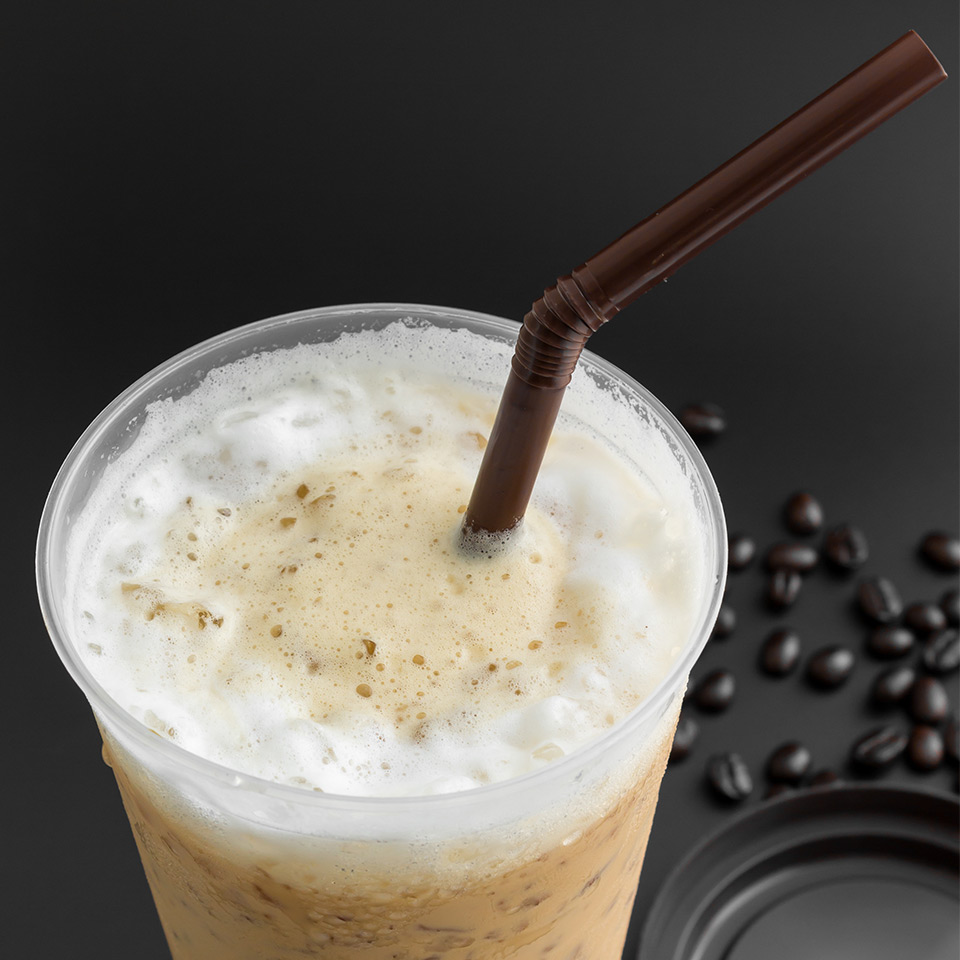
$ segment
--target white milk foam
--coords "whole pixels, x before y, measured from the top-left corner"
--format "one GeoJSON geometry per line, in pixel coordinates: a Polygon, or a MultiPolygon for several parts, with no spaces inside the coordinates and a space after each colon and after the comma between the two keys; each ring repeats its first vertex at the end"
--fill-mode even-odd
{"type": "Polygon", "coordinates": [[[250,775],[338,794],[394,796],[449,792],[514,777],[565,755],[623,718],[653,689],[686,643],[705,588],[701,528],[680,467],[656,428],[610,400],[588,376],[578,373],[546,456],[526,521],[507,554],[492,559],[463,557],[457,547],[457,531],[495,414],[510,348],[470,334],[394,323],[385,331],[343,335],[335,343],[262,353],[214,371],[187,397],[153,404],[135,442],[108,468],[69,541],[67,578],[80,651],[91,672],[119,704],[152,729],[194,753],[250,775]],[[631,448],[631,465],[586,426],[591,423],[631,448]]]}

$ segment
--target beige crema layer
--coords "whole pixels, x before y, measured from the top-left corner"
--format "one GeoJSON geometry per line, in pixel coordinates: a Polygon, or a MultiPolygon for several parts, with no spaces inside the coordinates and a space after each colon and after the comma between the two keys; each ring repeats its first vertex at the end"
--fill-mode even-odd
{"type": "Polygon", "coordinates": [[[492,559],[463,556],[456,535],[494,416],[498,392],[484,383],[491,345],[467,335],[397,326],[388,334],[357,334],[322,350],[306,347],[255,357],[217,372],[184,399],[155,405],[135,445],[111,466],[70,543],[82,654],[113,698],[162,737],[242,773],[327,793],[396,796],[450,792],[512,778],[563,758],[625,717],[658,683],[688,638],[704,587],[697,519],[678,468],[656,428],[630,425],[641,441],[625,457],[590,428],[593,420],[616,432],[619,413],[590,380],[571,390],[569,413],[552,439],[525,524],[508,552],[492,559]],[[417,365],[425,335],[434,347],[428,370],[417,365]]]}

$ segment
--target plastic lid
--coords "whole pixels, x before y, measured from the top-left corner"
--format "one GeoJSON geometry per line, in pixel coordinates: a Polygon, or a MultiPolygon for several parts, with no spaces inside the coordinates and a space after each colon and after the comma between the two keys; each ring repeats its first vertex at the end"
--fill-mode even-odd
{"type": "Polygon", "coordinates": [[[643,960],[849,960],[957,959],[960,940],[958,893],[960,878],[960,803],[950,795],[890,786],[860,785],[807,790],[765,802],[762,806],[733,820],[698,846],[670,875],[652,906],[642,936],[639,957],[643,960]]]}

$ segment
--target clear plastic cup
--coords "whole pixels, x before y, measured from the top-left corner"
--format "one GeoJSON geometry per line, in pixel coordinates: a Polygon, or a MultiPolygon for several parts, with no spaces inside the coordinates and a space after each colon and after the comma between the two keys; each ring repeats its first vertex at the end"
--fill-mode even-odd
{"type": "Polygon", "coordinates": [[[178,960],[284,960],[309,956],[348,960],[576,957],[607,960],[621,953],[659,788],[689,671],[709,636],[722,596],[726,567],[726,530],[716,487],[697,448],[670,413],[641,386],[606,361],[584,352],[580,373],[610,391],[638,431],[657,430],[678,464],[699,513],[701,557],[707,574],[690,638],[658,686],[630,715],[599,738],[533,773],[459,793],[403,798],[348,797],[314,792],[251,777],[199,757],[158,736],[123,710],[93,678],[75,649],[74,628],[64,610],[65,546],[74,522],[108,464],[127,447],[142,425],[148,404],[189,392],[208,371],[251,353],[334,340],[343,333],[397,322],[466,329],[496,342],[513,343],[518,324],[468,311],[406,304],[367,304],[325,308],[277,317],[233,330],[183,352],[141,379],[108,406],[81,437],[55,479],[41,522],[37,566],[40,600],[48,630],[61,659],[89,700],[103,736],[105,758],[114,770],[172,954],[178,960]]]}

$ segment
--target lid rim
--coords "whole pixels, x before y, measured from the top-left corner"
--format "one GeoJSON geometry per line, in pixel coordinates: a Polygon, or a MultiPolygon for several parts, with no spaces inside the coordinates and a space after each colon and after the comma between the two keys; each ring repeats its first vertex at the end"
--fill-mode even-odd
{"type": "Polygon", "coordinates": [[[677,960],[710,955],[702,951],[712,946],[730,947],[725,938],[717,945],[709,944],[710,933],[721,931],[720,919],[728,913],[722,927],[728,934],[731,924],[730,911],[753,918],[748,905],[762,899],[793,857],[796,872],[794,887],[801,890],[810,871],[831,862],[838,872],[864,857],[915,868],[927,866],[942,877],[945,863],[952,875],[960,870],[960,838],[956,827],[960,816],[960,800],[945,791],[885,784],[854,784],[807,790],[779,797],[737,815],[697,843],[665,879],[644,921],[638,957],[677,960]],[[813,849],[825,845],[833,847],[829,860],[813,849]]]}

